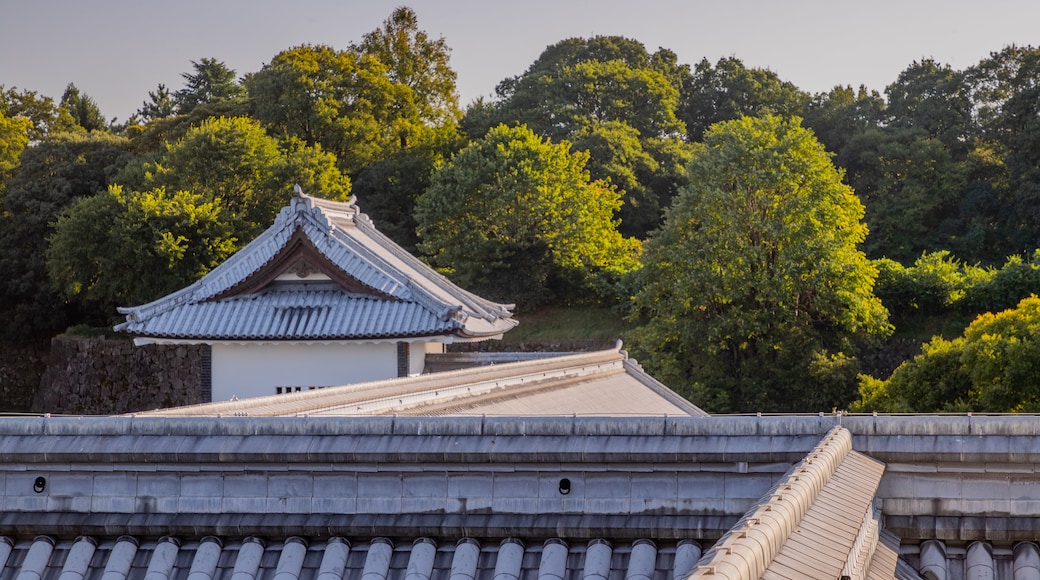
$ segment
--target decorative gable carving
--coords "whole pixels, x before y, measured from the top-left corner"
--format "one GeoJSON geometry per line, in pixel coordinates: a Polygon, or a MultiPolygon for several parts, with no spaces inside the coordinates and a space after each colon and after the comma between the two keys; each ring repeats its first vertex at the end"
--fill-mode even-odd
{"type": "Polygon", "coordinates": [[[302,279],[317,273],[323,274],[348,292],[369,295],[388,300],[397,300],[393,297],[363,284],[334,265],[319,251],[301,229],[297,228],[285,246],[269,261],[250,276],[225,291],[210,298],[210,302],[238,295],[256,293],[268,286],[283,274],[290,274],[302,279]]]}

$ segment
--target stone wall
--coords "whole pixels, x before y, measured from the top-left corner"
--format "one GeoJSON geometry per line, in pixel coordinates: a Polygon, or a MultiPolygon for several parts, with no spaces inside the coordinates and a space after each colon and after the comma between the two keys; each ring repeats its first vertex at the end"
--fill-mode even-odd
{"type": "Polygon", "coordinates": [[[41,378],[47,365],[49,340],[31,340],[19,342],[0,342],[0,412],[24,412],[29,410],[39,386],[41,378]]]}
{"type": "Polygon", "coordinates": [[[48,364],[32,406],[33,411],[58,414],[107,415],[200,403],[203,360],[207,346],[161,345],[135,346],[131,340],[59,336],[52,339],[48,364]]]}

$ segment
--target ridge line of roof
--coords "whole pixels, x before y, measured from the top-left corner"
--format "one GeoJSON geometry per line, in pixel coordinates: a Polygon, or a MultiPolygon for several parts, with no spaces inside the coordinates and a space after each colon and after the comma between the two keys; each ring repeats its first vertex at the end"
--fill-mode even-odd
{"type": "Polygon", "coordinates": [[[689,578],[708,576],[736,579],[741,578],[761,578],[793,533],[820,493],[852,450],[852,435],[845,427],[834,426],[803,460],[791,468],[718,542],[701,557],[689,578]]]}
{"type": "Polygon", "coordinates": [[[352,393],[374,392],[384,389],[392,389],[399,395],[410,385],[421,385],[425,391],[447,388],[454,385],[479,383],[517,376],[519,372],[525,371],[529,374],[567,369],[587,365],[620,360],[623,356],[617,349],[505,363],[416,376],[365,382],[297,393],[256,397],[234,401],[217,402],[141,413],[137,416],[197,416],[204,411],[207,415],[222,414],[248,414],[252,416],[271,414],[283,415],[288,413],[301,414],[326,410],[343,405],[342,396],[352,393]],[[333,405],[325,401],[337,401],[333,405]]]}

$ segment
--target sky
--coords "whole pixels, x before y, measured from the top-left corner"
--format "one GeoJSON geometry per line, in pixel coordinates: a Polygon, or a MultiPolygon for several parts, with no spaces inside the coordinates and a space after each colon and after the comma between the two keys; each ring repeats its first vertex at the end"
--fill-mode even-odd
{"type": "Polygon", "coordinates": [[[712,64],[725,57],[738,57],[749,67],[767,68],[809,93],[825,92],[837,85],[865,86],[882,92],[912,62],[928,57],[960,71],[1011,44],[1040,46],[1040,2],[1033,0],[880,0],[848,2],[837,0],[410,0],[55,0],[0,0],[0,85],[35,91],[58,101],[70,81],[96,101],[105,117],[126,120],[161,82],[173,91],[183,87],[182,73],[193,71],[191,62],[213,57],[240,74],[255,72],[282,50],[305,44],[344,48],[380,26],[397,6],[408,5],[418,14],[419,26],[434,38],[443,37],[450,48],[461,104],[492,95],[498,81],[523,73],[546,47],[567,38],[616,34],[642,42],[651,53],[662,47],[677,53],[679,62],[694,65],[706,57],[712,64]]]}

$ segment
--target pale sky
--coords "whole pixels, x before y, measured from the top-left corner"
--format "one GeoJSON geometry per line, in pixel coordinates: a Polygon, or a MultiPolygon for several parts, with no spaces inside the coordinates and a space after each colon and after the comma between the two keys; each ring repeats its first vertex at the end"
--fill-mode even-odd
{"type": "Polygon", "coordinates": [[[342,49],[381,25],[397,5],[409,5],[418,15],[420,27],[433,37],[443,37],[451,48],[461,105],[491,94],[499,80],[522,73],[546,47],[566,38],[614,34],[638,40],[652,53],[662,46],[675,52],[683,64],[735,56],[751,67],[767,68],[811,94],[840,85],[863,85],[882,92],[912,61],[928,57],[961,70],[1010,44],[1040,46],[1040,3],[1035,0],[883,0],[844,2],[837,0],[601,0],[164,0],[0,0],[0,86],[34,90],[57,101],[70,81],[96,101],[105,117],[123,120],[138,109],[160,82],[175,91],[183,86],[181,73],[192,71],[191,61],[215,57],[240,74],[257,71],[280,51],[303,44],[325,44],[342,49]]]}

